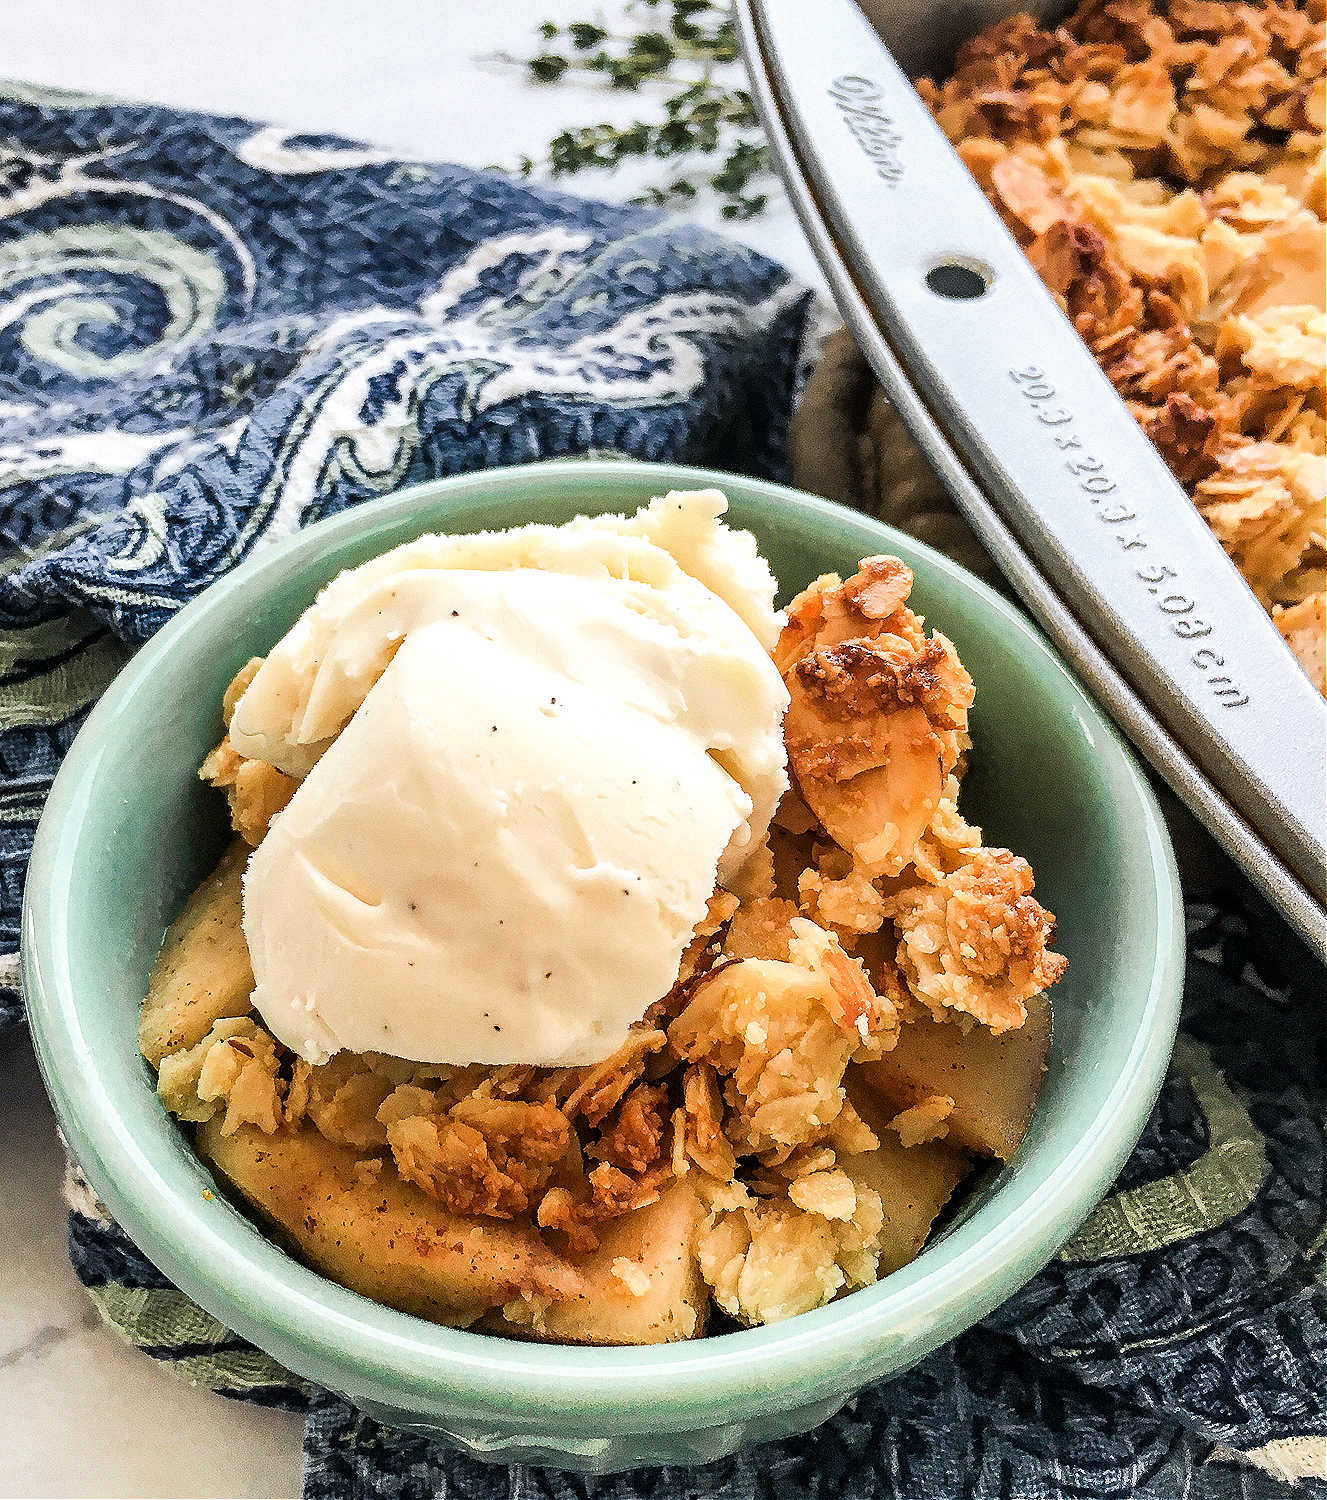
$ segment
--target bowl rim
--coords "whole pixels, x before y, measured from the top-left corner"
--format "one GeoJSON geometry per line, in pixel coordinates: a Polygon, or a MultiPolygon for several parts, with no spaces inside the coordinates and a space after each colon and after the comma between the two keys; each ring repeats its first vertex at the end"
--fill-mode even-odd
{"type": "Polygon", "coordinates": [[[686,1430],[708,1408],[708,1425],[728,1425],[765,1414],[776,1390],[798,1404],[841,1391],[843,1370],[869,1360],[873,1351],[904,1352],[890,1367],[900,1370],[987,1314],[1049,1261],[1105,1193],[1140,1134],[1161,1086],[1178,1022],[1183,974],[1183,912],[1173,851],[1155,798],[1127,745],[1033,624],[1014,606],[946,556],[873,517],[785,486],[708,468],[615,459],[561,459],[437,479],[384,495],[283,538],[206,588],[139,649],[94,707],[56,774],[34,841],[23,904],[22,969],[34,1048],[63,1133],[116,1218],[170,1278],[214,1316],[291,1367],[316,1362],[320,1383],[401,1404],[423,1417],[440,1409],[527,1419],[542,1429],[595,1418],[595,1435],[686,1430]],[[1113,1086],[1087,1128],[1029,1195],[1018,1220],[993,1225],[968,1245],[956,1231],[949,1256],[929,1265],[926,1255],[868,1288],[779,1324],[678,1343],[623,1348],[530,1343],[435,1325],[353,1293],[283,1253],[260,1230],[239,1250],[225,1219],[209,1212],[183,1162],[156,1160],[135,1138],[98,1074],[65,958],[73,899],[65,850],[97,772],[103,730],[183,636],[203,630],[220,608],[359,531],[406,521],[419,509],[445,502],[564,480],[571,463],[593,490],[608,490],[627,473],[662,491],[713,486],[873,531],[884,548],[917,555],[950,582],[979,594],[983,605],[1055,664],[1078,708],[1113,744],[1140,807],[1155,901],[1156,958],[1133,1044],[1113,1086]]]}

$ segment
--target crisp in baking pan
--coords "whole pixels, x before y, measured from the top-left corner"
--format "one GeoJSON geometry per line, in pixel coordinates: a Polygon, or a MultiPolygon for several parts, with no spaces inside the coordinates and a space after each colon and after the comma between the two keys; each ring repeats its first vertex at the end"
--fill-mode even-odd
{"type": "Polygon", "coordinates": [[[852,0],[827,0],[812,12],[795,0],[745,0],[737,7],[753,83],[778,164],[841,310],[909,429],[1002,570],[1127,734],[1314,948],[1327,961],[1327,708],[1253,594],[1112,387],[907,81],[906,72],[941,69],[962,36],[1003,14],[1003,6],[877,5],[890,55],[852,0]]]}

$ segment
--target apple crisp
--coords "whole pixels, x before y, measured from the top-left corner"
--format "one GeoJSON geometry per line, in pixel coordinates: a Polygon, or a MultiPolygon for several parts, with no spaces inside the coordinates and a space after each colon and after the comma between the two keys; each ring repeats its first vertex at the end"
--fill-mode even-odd
{"type": "Polygon", "coordinates": [[[920,80],[919,92],[1129,407],[1275,621],[1305,670],[1325,693],[1324,371],[1324,73],[1327,57],[1322,0],[1087,0],[1057,27],[1045,28],[1020,13],[965,42],[947,81],[920,80]]]}
{"type": "MultiPolygon", "coordinates": [[[[595,1343],[648,1343],[702,1334],[713,1309],[747,1325],[786,1318],[872,1282],[916,1256],[940,1211],[977,1159],[1011,1155],[1029,1124],[1051,1035],[1045,992],[1065,971],[1025,860],[989,847],[958,810],[974,687],[952,644],[908,608],[912,574],[897,558],[870,558],[851,579],[821,578],[793,602],[774,657],[791,695],[785,734],[793,784],[768,835],[761,871],[741,897],[718,888],[683,957],[677,978],[606,1061],[579,1067],[431,1065],[346,1050],[314,1065],[281,1046],[250,1007],[253,980],[241,925],[241,884],[248,857],[291,796],[286,776],[239,755],[226,736],[199,773],[227,796],[237,839],[169,931],[143,1007],[140,1038],[166,1109],[193,1128],[199,1152],[258,1217],[311,1266],[369,1297],[437,1321],[524,1337],[595,1343]]],[[[252,662],[225,697],[226,725],[252,662]]]]}

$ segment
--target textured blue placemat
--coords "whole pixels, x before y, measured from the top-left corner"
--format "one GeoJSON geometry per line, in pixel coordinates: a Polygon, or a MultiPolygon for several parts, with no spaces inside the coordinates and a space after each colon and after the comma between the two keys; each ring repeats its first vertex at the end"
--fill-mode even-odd
{"type": "MultiPolygon", "coordinates": [[[[0,552],[0,1022],[17,1023],[17,909],[33,827],[56,767],[88,706],[137,643],[228,567],[293,528],[414,480],[540,457],[602,451],[778,474],[808,313],[807,295],[760,255],[640,211],[587,203],[453,167],[403,162],[329,138],[298,138],[247,123],[9,87],[0,89],[0,552]]],[[[234,1397],[306,1409],[306,1494],[311,1497],[692,1497],[873,1500],[1274,1495],[1288,1476],[1327,1473],[1326,1007],[1250,966],[1240,918],[1196,912],[1184,1035],[1160,1103],[1116,1190],[1057,1262],[985,1324],[898,1380],[865,1393],[816,1434],[696,1470],[651,1470],[604,1480],[482,1465],[417,1438],[387,1432],[325,1393],[309,1391],[187,1301],[148,1264],[72,1173],[70,1234],[73,1263],[107,1318],[149,1354],[234,1397]]]]}

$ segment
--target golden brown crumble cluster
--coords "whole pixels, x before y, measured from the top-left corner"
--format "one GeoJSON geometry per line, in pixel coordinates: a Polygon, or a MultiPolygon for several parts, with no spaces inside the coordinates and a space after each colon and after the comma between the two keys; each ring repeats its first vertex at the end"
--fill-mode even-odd
{"type": "MultiPolygon", "coordinates": [[[[975,1151],[1008,1155],[1025,1125],[1044,1057],[1045,1031],[1034,1044],[1007,1143],[990,1146],[955,1114],[955,1099],[917,1078],[956,1078],[955,1063],[867,1074],[913,1030],[998,1035],[1022,1028],[1028,1002],[1060,977],[1066,960],[1048,950],[1054,921],[1035,900],[1026,861],[987,847],[956,809],[973,687],[951,644],[907,608],[912,574],[898,559],[872,558],[847,582],[824,577],[795,600],[775,656],[793,698],[785,732],[796,790],[785,799],[766,846],[762,884],[745,900],[717,889],[682,961],[677,981],[604,1063],[576,1068],[427,1066],[382,1055],[341,1053],[315,1067],[282,1048],[248,1008],[252,977],[239,925],[240,881],[248,853],[294,788],[281,774],[239,757],[225,738],[200,774],[228,793],[238,842],[174,927],[158,967],[167,1002],[145,1004],[142,1039],[168,1110],[211,1131],[212,1146],[303,1132],[350,1153],[354,1183],[377,1191],[390,1173],[461,1219],[518,1224],[576,1267],[596,1252],[610,1225],[686,1180],[701,1213],[690,1254],[718,1306],[749,1323],[809,1309],[910,1259],[975,1151]],[[181,993],[182,950],[210,943],[202,987],[181,993]],[[949,1144],[951,1115],[963,1129],[949,1144]]],[[[554,1267],[531,1259],[529,1278],[512,1280],[500,1312],[506,1324],[541,1335],[557,1331],[554,1267]]],[[[646,1277],[640,1263],[616,1257],[614,1277],[646,1277]]]]}
{"type": "Polygon", "coordinates": [[[1322,691],[1327,692],[1324,659],[1324,491],[1324,70],[1327,63],[1323,1],[1089,0],[1052,31],[1019,13],[964,44],[951,79],[917,85],[933,113],[1091,349],[1322,691]]]}

